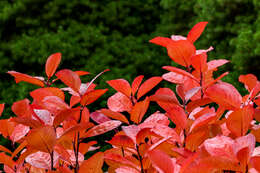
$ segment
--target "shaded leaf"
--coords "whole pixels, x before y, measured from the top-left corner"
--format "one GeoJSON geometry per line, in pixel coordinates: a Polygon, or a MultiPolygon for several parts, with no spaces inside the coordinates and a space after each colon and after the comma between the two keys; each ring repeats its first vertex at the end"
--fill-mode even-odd
{"type": "Polygon", "coordinates": [[[80,108],[78,107],[76,108],[70,109],[66,109],[62,111],[58,114],[56,115],[53,121],[53,126],[56,127],[60,125],[60,123],[61,123],[69,117],[71,116],[72,118],[73,114],[79,114],[80,112],[80,108]]]}
{"type": "Polygon", "coordinates": [[[104,160],[104,154],[101,152],[99,152],[95,154],[87,160],[83,161],[83,162],[80,166],[79,173],[86,173],[84,172],[93,173],[101,173],[103,172],[102,169],[103,164],[104,160]]]}
{"type": "Polygon", "coordinates": [[[197,128],[201,127],[201,126],[210,124],[216,121],[216,113],[208,113],[206,114],[205,114],[199,117],[195,120],[190,128],[190,133],[193,129],[197,128]]]}
{"type": "Polygon", "coordinates": [[[187,77],[184,75],[179,73],[173,72],[169,72],[164,74],[163,74],[162,78],[167,81],[175,84],[180,84],[184,83],[187,77]]]}
{"type": "Polygon", "coordinates": [[[0,104],[0,118],[2,114],[4,109],[5,104],[0,104]]]}
{"type": "Polygon", "coordinates": [[[45,127],[35,128],[37,129],[32,129],[28,135],[27,135],[26,139],[28,143],[28,147],[29,146],[32,148],[36,149],[40,151],[47,152],[49,153],[53,151],[53,148],[56,142],[56,134],[53,127],[49,126],[43,126],[45,127]]]}
{"type": "Polygon", "coordinates": [[[110,143],[112,145],[123,147],[135,148],[135,144],[133,140],[129,137],[125,135],[118,135],[114,136],[110,141],[107,142],[110,143]]]}
{"type": "MultiPolygon", "coordinates": [[[[31,165],[37,168],[50,169],[51,169],[51,159],[50,154],[45,152],[40,152],[41,151],[31,154],[25,158],[25,161],[31,165]]],[[[53,155],[54,156],[53,159],[53,163],[55,166],[58,161],[59,157],[59,156],[55,151],[53,155]]]]}
{"type": "Polygon", "coordinates": [[[148,97],[145,97],[147,98],[143,101],[137,102],[134,106],[131,111],[130,116],[131,121],[136,122],[134,123],[139,124],[142,120],[142,119],[146,112],[149,106],[149,104],[150,102],[148,97]]]}
{"type": "Polygon", "coordinates": [[[12,107],[11,108],[14,113],[19,117],[31,117],[32,114],[30,106],[30,101],[28,99],[24,99],[13,103],[12,107]]]}
{"type": "Polygon", "coordinates": [[[92,112],[90,115],[91,119],[97,123],[99,124],[103,123],[107,121],[108,121],[112,120],[106,116],[102,113],[98,112],[92,112]]]}
{"type": "Polygon", "coordinates": [[[180,129],[185,129],[187,124],[187,116],[184,110],[184,109],[179,106],[175,105],[177,106],[171,107],[173,108],[167,111],[167,115],[176,126],[182,128],[180,129]]]}

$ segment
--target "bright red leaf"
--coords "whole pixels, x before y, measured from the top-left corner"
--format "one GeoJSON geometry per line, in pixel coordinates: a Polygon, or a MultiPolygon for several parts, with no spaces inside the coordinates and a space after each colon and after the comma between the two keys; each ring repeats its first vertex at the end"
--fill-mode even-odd
{"type": "Polygon", "coordinates": [[[61,59],[61,53],[56,53],[54,54],[53,54],[50,56],[48,58],[45,65],[45,71],[48,78],[51,78],[56,71],[56,70],[60,63],[61,59]]]}
{"type": "Polygon", "coordinates": [[[162,78],[160,77],[151,77],[151,78],[145,81],[140,87],[137,94],[137,99],[138,99],[144,95],[157,85],[161,82],[162,78]]]}
{"type": "Polygon", "coordinates": [[[200,36],[204,30],[204,29],[206,26],[208,22],[200,22],[198,23],[194,26],[193,27],[190,31],[187,36],[187,40],[188,40],[192,43],[194,43],[200,36]]]}
{"type": "Polygon", "coordinates": [[[113,88],[119,92],[120,92],[127,96],[128,97],[132,96],[131,95],[131,88],[129,82],[124,79],[114,79],[116,80],[111,80],[106,82],[113,88]]]}
{"type": "Polygon", "coordinates": [[[14,71],[10,71],[6,72],[8,73],[14,77],[16,82],[17,83],[22,82],[22,81],[36,85],[42,87],[44,87],[44,82],[34,77],[30,76],[26,74],[21,73],[14,71]]]}
{"type": "Polygon", "coordinates": [[[74,91],[79,92],[79,90],[81,85],[81,81],[79,77],[79,75],[78,75],[74,72],[68,69],[63,69],[65,70],[61,70],[56,73],[56,76],[65,84],[74,90],[74,91]]]}

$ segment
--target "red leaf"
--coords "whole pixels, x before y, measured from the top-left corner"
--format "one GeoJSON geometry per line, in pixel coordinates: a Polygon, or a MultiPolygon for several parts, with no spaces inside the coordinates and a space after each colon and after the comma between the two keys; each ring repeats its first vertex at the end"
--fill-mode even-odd
{"type": "Polygon", "coordinates": [[[156,37],[152,39],[148,42],[155,44],[165,47],[168,47],[166,46],[170,44],[174,41],[172,39],[165,37],[156,37]]]}
{"type": "Polygon", "coordinates": [[[115,112],[121,112],[125,111],[130,112],[132,108],[132,103],[130,99],[121,93],[119,92],[116,93],[110,97],[109,98],[107,102],[107,105],[109,109],[115,112]]]}
{"type": "Polygon", "coordinates": [[[116,128],[121,125],[121,122],[116,120],[110,120],[96,126],[95,126],[86,132],[85,137],[90,137],[95,136],[106,133],[107,132],[114,129],[115,128],[116,128]]]}
{"type": "Polygon", "coordinates": [[[114,136],[110,141],[107,142],[110,143],[112,145],[123,147],[135,148],[135,144],[133,140],[129,137],[125,135],[118,135],[114,136]]]}
{"type": "Polygon", "coordinates": [[[108,89],[96,89],[98,90],[94,90],[90,91],[83,95],[80,102],[82,106],[85,106],[90,104],[97,100],[97,99],[107,92],[108,89]]]}
{"type": "Polygon", "coordinates": [[[194,43],[200,36],[204,30],[204,29],[206,26],[208,22],[200,22],[198,23],[194,26],[193,27],[190,31],[187,36],[187,39],[192,43],[194,43]]]}
{"type": "MultiPolygon", "coordinates": [[[[25,161],[31,165],[37,168],[47,169],[51,169],[51,159],[50,154],[45,152],[40,152],[41,151],[31,154],[25,158],[25,161]]],[[[59,156],[55,151],[53,155],[54,156],[53,159],[54,164],[55,166],[58,161],[59,157],[59,156]]]]}
{"type": "Polygon", "coordinates": [[[148,152],[148,156],[154,165],[159,168],[162,172],[167,173],[174,173],[174,166],[175,166],[172,161],[170,157],[165,153],[159,150],[153,150],[148,152]]]}
{"type": "Polygon", "coordinates": [[[255,75],[251,74],[246,74],[248,75],[240,75],[239,78],[239,82],[243,83],[244,84],[246,89],[250,92],[255,86],[257,83],[257,79],[255,75]]]}
{"type": "Polygon", "coordinates": [[[211,99],[218,104],[223,106],[227,108],[228,109],[235,109],[239,108],[242,102],[242,97],[240,94],[233,85],[232,85],[228,83],[222,82],[213,85],[208,88],[207,89],[205,93],[211,99]]]}
{"type": "Polygon", "coordinates": [[[257,157],[252,157],[250,161],[251,165],[252,163],[253,168],[255,168],[259,173],[260,171],[260,163],[259,165],[260,161],[260,156],[255,156],[257,157]]]}
{"type": "Polygon", "coordinates": [[[80,76],[82,76],[90,74],[89,72],[85,71],[73,71],[80,76]]]}
{"type": "Polygon", "coordinates": [[[145,76],[141,75],[137,77],[136,77],[132,83],[131,87],[132,89],[132,96],[135,96],[135,94],[139,87],[144,77],[145,76]]]}
{"type": "Polygon", "coordinates": [[[122,114],[121,113],[112,111],[108,109],[101,109],[100,112],[109,117],[113,119],[115,119],[125,123],[129,124],[129,123],[126,117],[122,114]]]}
{"type": "Polygon", "coordinates": [[[246,134],[250,126],[250,124],[253,118],[254,110],[251,106],[246,106],[241,109],[236,110],[229,115],[226,122],[227,127],[234,135],[238,137],[246,134]]]}
{"type": "Polygon", "coordinates": [[[147,98],[143,101],[138,102],[136,103],[131,111],[130,116],[131,121],[136,122],[134,123],[139,124],[142,120],[142,119],[146,112],[149,106],[149,102],[150,102],[148,97],[145,97],[147,98]]]}
{"type": "Polygon", "coordinates": [[[186,103],[197,93],[201,90],[201,87],[195,87],[189,90],[185,93],[185,101],[186,103]]]}
{"type": "Polygon", "coordinates": [[[76,114],[79,114],[80,112],[80,108],[78,107],[76,108],[70,109],[66,109],[62,111],[58,114],[56,115],[53,121],[53,126],[56,127],[60,125],[60,123],[61,123],[69,117],[73,117],[75,113],[76,114]]]}
{"type": "Polygon", "coordinates": [[[26,74],[21,73],[14,71],[10,71],[6,72],[8,73],[14,77],[17,84],[18,83],[22,81],[36,85],[42,87],[44,87],[44,82],[34,77],[30,76],[26,74]]]}
{"type": "Polygon", "coordinates": [[[192,66],[196,69],[195,70],[199,72],[199,73],[204,72],[206,71],[208,67],[207,66],[207,54],[205,53],[201,53],[203,54],[196,55],[191,58],[191,62],[192,66]]]}
{"type": "Polygon", "coordinates": [[[95,154],[87,160],[83,161],[83,162],[80,166],[79,173],[100,173],[104,172],[102,170],[102,168],[104,160],[104,153],[100,152],[99,152],[95,154]]]}
{"type": "Polygon", "coordinates": [[[27,99],[23,99],[25,100],[21,100],[13,103],[11,110],[12,108],[12,110],[15,114],[16,115],[20,117],[31,117],[32,114],[30,106],[30,101],[27,99]]]}
{"type": "Polygon", "coordinates": [[[91,119],[97,123],[99,124],[103,123],[107,121],[108,121],[112,120],[106,116],[102,113],[98,112],[92,112],[90,115],[91,119]]]}
{"type": "Polygon", "coordinates": [[[0,165],[6,165],[11,168],[13,169],[13,168],[15,164],[15,162],[11,159],[12,158],[4,153],[0,153],[0,163],[3,163],[0,165]]]}
{"type": "Polygon", "coordinates": [[[48,78],[51,78],[56,71],[56,70],[60,63],[61,59],[61,53],[56,53],[54,54],[53,54],[50,56],[48,58],[45,65],[45,71],[48,78]]]}
{"type": "Polygon", "coordinates": [[[223,59],[219,59],[217,60],[213,60],[207,63],[208,67],[208,71],[213,70],[214,70],[220,66],[221,66],[229,62],[228,60],[223,59]]]}
{"type": "Polygon", "coordinates": [[[40,122],[31,118],[27,117],[16,117],[12,118],[12,121],[17,123],[22,124],[26,126],[32,127],[33,128],[37,128],[42,126],[44,125],[40,122]]]}
{"type": "Polygon", "coordinates": [[[74,91],[79,92],[80,87],[81,85],[81,81],[78,75],[74,72],[68,69],[63,69],[65,70],[60,70],[60,71],[56,73],[56,76],[65,84],[74,90],[74,91]]]}
{"type": "Polygon", "coordinates": [[[138,99],[144,95],[157,85],[161,82],[162,78],[160,77],[151,77],[151,78],[145,81],[140,87],[137,94],[137,99],[138,99]]]}
{"type": "Polygon", "coordinates": [[[140,172],[135,169],[130,167],[124,166],[122,166],[118,168],[114,171],[117,173],[138,173],[140,172]]]}
{"type": "Polygon", "coordinates": [[[23,124],[19,124],[17,125],[16,125],[13,131],[11,137],[10,135],[10,140],[11,138],[12,142],[16,142],[23,138],[30,130],[31,129],[27,126],[21,125],[23,124]]]}
{"type": "Polygon", "coordinates": [[[194,80],[199,83],[198,79],[197,79],[191,74],[181,69],[175,67],[169,66],[163,66],[163,69],[176,73],[190,78],[194,80]]]}
{"type": "Polygon", "coordinates": [[[187,116],[185,112],[181,107],[176,105],[176,106],[173,107],[169,110],[168,110],[167,114],[172,121],[176,126],[182,128],[180,129],[185,129],[187,124],[187,116]]]}
{"type": "Polygon", "coordinates": [[[106,153],[105,156],[105,161],[110,165],[112,162],[112,165],[124,166],[128,166],[133,168],[137,168],[137,165],[131,161],[124,157],[118,154],[112,153],[106,153]]]}
{"type": "Polygon", "coordinates": [[[65,98],[65,96],[63,92],[63,91],[58,88],[50,87],[46,87],[48,88],[39,88],[31,92],[30,91],[30,96],[38,102],[40,102],[47,96],[56,96],[60,98],[62,100],[66,99],[65,98]]]}
{"type": "Polygon", "coordinates": [[[178,64],[183,66],[185,67],[189,67],[191,64],[191,58],[194,54],[195,56],[196,49],[194,45],[188,41],[186,40],[178,40],[180,41],[175,41],[170,44],[167,45],[167,51],[169,56],[172,60],[178,64]]]}
{"type": "Polygon", "coordinates": [[[173,72],[169,72],[164,74],[163,74],[162,78],[167,81],[175,84],[180,84],[184,83],[187,78],[185,75],[179,73],[173,72]]]}
{"type": "Polygon", "coordinates": [[[204,125],[212,124],[216,119],[216,113],[208,113],[206,114],[205,114],[201,116],[195,120],[190,128],[190,133],[193,129],[198,128],[204,125]]]}
{"type": "Polygon", "coordinates": [[[52,114],[56,115],[62,111],[70,108],[63,100],[56,96],[46,96],[42,101],[43,104],[45,109],[46,109],[52,113],[52,114]]]}
{"type": "Polygon", "coordinates": [[[5,104],[0,104],[0,118],[2,114],[4,109],[5,104]]]}
{"type": "Polygon", "coordinates": [[[129,82],[124,79],[118,79],[114,80],[107,81],[107,82],[110,86],[119,92],[120,92],[127,96],[128,97],[132,96],[131,95],[131,88],[129,82]]]}
{"type": "Polygon", "coordinates": [[[216,156],[216,157],[233,161],[235,161],[237,160],[235,155],[233,151],[233,148],[234,142],[231,138],[224,136],[216,136],[216,137],[209,139],[205,140],[204,144],[203,144],[208,153],[212,156],[216,156]]]}
{"type": "Polygon", "coordinates": [[[193,132],[186,137],[185,142],[185,148],[193,152],[194,151],[196,151],[199,146],[209,137],[209,133],[208,128],[203,128],[193,132]]]}
{"type": "Polygon", "coordinates": [[[45,127],[35,128],[37,129],[32,129],[28,135],[27,135],[26,139],[28,143],[28,147],[30,147],[36,149],[40,151],[47,152],[49,153],[53,151],[53,148],[56,142],[56,134],[53,127],[51,126],[43,126],[45,127]]]}

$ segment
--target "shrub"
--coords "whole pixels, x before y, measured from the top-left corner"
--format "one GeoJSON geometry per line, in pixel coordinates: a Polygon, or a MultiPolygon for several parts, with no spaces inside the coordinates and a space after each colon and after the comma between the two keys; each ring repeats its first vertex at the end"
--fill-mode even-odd
{"type": "MultiPolygon", "coordinates": [[[[207,61],[207,53],[213,49],[197,50],[193,43],[199,38],[208,22],[199,22],[191,30],[186,37],[174,34],[171,38],[165,37],[155,37],[149,42],[165,47],[170,58],[182,67],[162,66],[168,72],[160,76],[151,77],[143,82],[144,75],[137,76],[131,84],[123,78],[107,81],[108,85],[118,92],[107,99],[107,108],[89,111],[90,105],[103,95],[109,89],[96,89],[95,80],[109,70],[104,70],[87,83],[81,81],[82,76],[90,74],[85,71],[74,71],[67,69],[56,71],[61,61],[61,53],[54,53],[47,60],[45,66],[45,77],[35,77],[14,71],[7,72],[14,77],[16,82],[26,82],[41,87],[30,92],[33,101],[25,99],[13,103],[12,110],[16,116],[1,120],[0,133],[13,143],[11,150],[0,145],[0,163],[4,163],[4,172],[38,172],[42,171],[51,172],[102,172],[104,161],[108,167],[108,172],[124,173],[162,172],[169,173],[176,172],[224,172],[229,171],[243,172],[260,171],[259,164],[260,160],[259,149],[256,145],[260,141],[259,115],[259,101],[260,83],[253,74],[240,75],[239,79],[249,93],[242,97],[233,85],[220,80],[229,73],[225,72],[215,79],[212,74],[221,66],[229,62],[224,59],[207,61]],[[96,145],[98,136],[113,130],[109,141],[104,141],[112,146],[103,152],[99,150],[93,155],[85,160],[84,156],[90,151],[99,149],[96,145]],[[169,88],[159,88],[153,95],[146,95],[163,80],[176,84],[176,93],[169,88]],[[162,112],[156,111],[150,115],[146,115],[151,102],[155,102],[162,108],[162,112]],[[64,88],[53,87],[59,80],[68,87],[64,88]],[[70,96],[66,99],[64,92],[68,92],[70,96]],[[174,123],[174,128],[170,127],[170,123],[174,123]],[[13,144],[19,144],[18,148],[13,144]]],[[[0,103],[0,116],[2,113],[5,105],[0,103]]]]}

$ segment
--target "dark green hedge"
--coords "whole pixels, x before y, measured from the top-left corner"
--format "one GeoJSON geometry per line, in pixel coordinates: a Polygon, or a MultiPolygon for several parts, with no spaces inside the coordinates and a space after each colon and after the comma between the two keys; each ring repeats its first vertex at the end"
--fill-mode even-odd
{"type": "MultiPolygon", "coordinates": [[[[216,50],[209,53],[209,58],[214,59],[223,58],[231,60],[231,64],[225,66],[221,71],[231,70],[231,74],[224,79],[232,83],[238,88],[242,85],[237,84],[238,74],[253,73],[259,77],[260,65],[259,57],[260,53],[260,14],[260,2],[256,0],[185,0],[181,1],[171,0],[148,0],[144,1],[136,0],[79,0],[75,1],[59,0],[25,0],[21,1],[9,0],[0,0],[0,102],[5,102],[9,108],[13,102],[28,96],[28,92],[32,89],[32,85],[16,85],[11,77],[5,73],[9,70],[14,70],[33,75],[43,75],[45,61],[49,55],[55,52],[61,52],[63,56],[61,68],[69,68],[88,71],[92,73],[88,79],[107,68],[111,69],[96,82],[101,83],[101,88],[108,87],[104,81],[119,78],[123,78],[132,81],[136,75],[144,74],[146,78],[164,73],[160,66],[172,64],[164,49],[158,46],[148,43],[149,39],[158,36],[169,36],[173,34],[186,35],[191,27],[199,21],[210,21],[202,37],[195,43],[198,48],[205,49],[212,45],[216,50]]],[[[111,88],[108,95],[114,92],[111,88]]]]}

